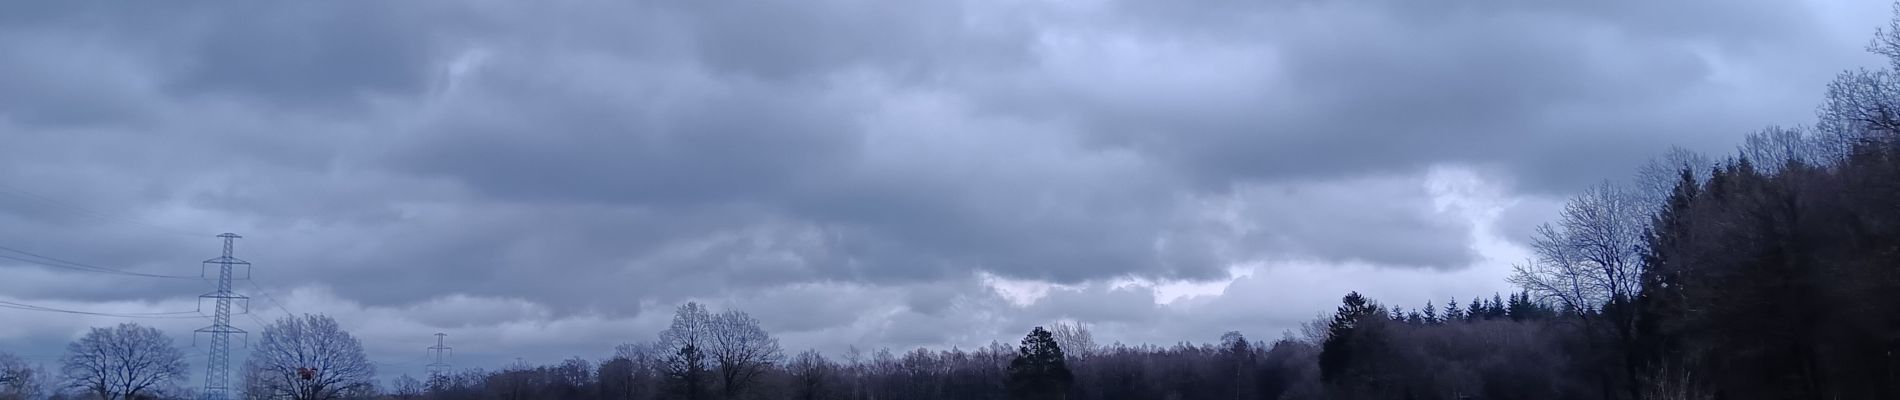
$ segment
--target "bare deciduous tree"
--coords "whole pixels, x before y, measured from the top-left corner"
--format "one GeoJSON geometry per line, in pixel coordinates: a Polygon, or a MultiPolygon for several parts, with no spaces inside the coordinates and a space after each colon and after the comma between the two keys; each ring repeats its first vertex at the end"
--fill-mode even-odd
{"type": "Polygon", "coordinates": [[[1634,188],[1642,198],[1642,206],[1652,213],[1662,208],[1680,180],[1682,170],[1687,169],[1700,181],[1706,180],[1712,168],[1716,168],[1716,163],[1704,155],[1681,147],[1671,147],[1668,151],[1657,157],[1650,160],[1638,169],[1634,188]]]}
{"type": "Polygon", "coordinates": [[[708,351],[718,372],[723,393],[729,398],[736,398],[753,384],[763,372],[783,359],[782,351],[777,340],[759,326],[759,322],[743,311],[729,310],[721,313],[712,319],[708,351]]]}
{"type": "MultiPolygon", "coordinates": [[[[1326,341],[1330,336],[1330,331],[1329,326],[1332,319],[1331,313],[1321,312],[1316,314],[1310,319],[1304,320],[1300,325],[1297,338],[1301,341],[1307,344],[1316,346],[1326,341]]],[[[1288,331],[1287,335],[1292,336],[1294,332],[1288,331]]]]}
{"type": "Polygon", "coordinates": [[[422,397],[425,393],[425,388],[422,382],[406,373],[393,380],[391,384],[392,396],[399,399],[413,399],[422,397]]]}
{"type": "MultiPolygon", "coordinates": [[[[1824,144],[1810,138],[1803,130],[1775,126],[1747,135],[1740,150],[1742,155],[1753,161],[1762,171],[1776,171],[1788,163],[1795,162],[1810,164],[1833,161],[1824,155],[1824,144]]],[[[1665,199],[1668,192],[1662,192],[1665,199]]],[[[1702,180],[1703,176],[1698,176],[1698,181],[1702,180]]],[[[1674,189],[1672,184],[1670,190],[1674,189]]]]}
{"type": "MultiPolygon", "coordinates": [[[[1562,308],[1585,323],[1587,335],[1595,342],[1598,329],[1605,328],[1612,332],[1623,357],[1624,380],[1631,381],[1639,379],[1635,332],[1637,319],[1629,306],[1641,290],[1644,266],[1642,258],[1652,210],[1634,190],[1605,181],[1585,191],[1566,205],[1556,226],[1540,225],[1532,246],[1538,258],[1530,263],[1516,266],[1511,281],[1545,300],[1556,300],[1562,308]],[[1593,317],[1592,310],[1603,310],[1603,318],[1593,317]],[[1620,312],[1609,312],[1613,303],[1620,312]]],[[[1635,397],[1634,386],[1628,386],[1635,397]]]]}
{"type": "Polygon", "coordinates": [[[300,318],[287,317],[277,321],[263,330],[258,344],[247,363],[247,369],[257,372],[260,388],[267,392],[266,397],[305,400],[339,399],[366,393],[373,388],[374,368],[365,355],[359,340],[340,328],[334,319],[323,315],[307,315],[300,318]]]}
{"type": "Polygon", "coordinates": [[[1058,345],[1071,357],[1084,358],[1094,353],[1098,347],[1093,338],[1092,333],[1086,326],[1080,323],[1059,322],[1051,325],[1050,331],[1058,345]]]}
{"type": "Polygon", "coordinates": [[[242,371],[241,383],[243,388],[242,398],[248,400],[269,400],[274,398],[263,376],[263,371],[255,366],[252,361],[247,360],[242,371]]]}
{"type": "Polygon", "coordinates": [[[565,398],[577,398],[582,396],[588,388],[594,386],[594,367],[591,363],[579,357],[572,357],[563,361],[556,366],[548,370],[548,377],[554,393],[546,393],[550,395],[565,398]]]}
{"type": "Polygon", "coordinates": [[[815,350],[809,350],[794,357],[787,366],[788,372],[793,378],[793,398],[803,400],[814,400],[828,398],[827,393],[834,389],[827,386],[827,382],[832,379],[838,372],[838,367],[815,350]]]}
{"type": "Polygon", "coordinates": [[[1535,256],[1521,264],[1516,264],[1510,282],[1536,295],[1540,300],[1553,302],[1572,315],[1581,315],[1604,297],[1597,287],[1589,283],[1592,272],[1588,266],[1579,261],[1572,247],[1567,244],[1562,233],[1550,224],[1542,224],[1537,229],[1531,244],[1535,256]]]}
{"type": "Polygon", "coordinates": [[[1900,17],[1889,21],[1888,26],[1877,31],[1874,39],[1867,47],[1868,51],[1887,57],[1890,64],[1888,69],[1859,69],[1841,72],[1828,86],[1825,100],[1818,113],[1816,144],[1827,155],[1833,158],[1844,157],[1852,145],[1874,139],[1900,137],[1900,76],[1895,75],[1900,69],[1900,17]]]}
{"type": "Polygon", "coordinates": [[[712,315],[702,306],[692,301],[677,308],[670,326],[660,334],[660,349],[664,351],[668,389],[677,397],[693,400],[704,398],[706,394],[707,348],[711,341],[712,315]]]}
{"type": "Polygon", "coordinates": [[[1580,314],[1615,299],[1630,299],[1640,290],[1641,250],[1647,214],[1638,197],[1625,187],[1606,182],[1590,188],[1567,204],[1556,226],[1547,224],[1539,227],[1531,245],[1537,258],[1525,264],[1516,265],[1511,281],[1546,300],[1555,300],[1568,311],[1580,314]]]}
{"type": "Polygon", "coordinates": [[[673,319],[667,329],[661,332],[659,344],[663,354],[673,354],[688,346],[703,348],[707,345],[712,327],[712,316],[704,307],[695,302],[689,302],[677,308],[673,319]]]}
{"type": "Polygon", "coordinates": [[[62,374],[70,386],[106,399],[131,399],[151,393],[167,384],[185,379],[188,367],[182,352],[174,346],[172,340],[157,329],[130,323],[125,323],[109,328],[93,328],[83,337],[68,345],[68,351],[62,361],[62,374]]]}
{"type": "Polygon", "coordinates": [[[0,400],[22,400],[39,398],[42,378],[38,370],[30,366],[23,360],[9,353],[0,352],[0,400]]]}
{"type": "Polygon", "coordinates": [[[651,398],[657,392],[658,382],[664,368],[664,363],[667,358],[661,344],[652,342],[623,344],[616,346],[613,358],[600,364],[597,375],[597,380],[602,389],[602,397],[612,399],[642,399],[651,398]]]}

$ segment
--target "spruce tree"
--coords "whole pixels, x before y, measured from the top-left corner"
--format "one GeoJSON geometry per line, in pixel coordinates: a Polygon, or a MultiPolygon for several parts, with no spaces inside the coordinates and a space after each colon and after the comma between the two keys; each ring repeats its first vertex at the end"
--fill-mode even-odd
{"type": "Polygon", "coordinates": [[[1700,195],[1700,184],[1696,179],[1692,170],[1684,169],[1679,172],[1678,181],[1666,203],[1653,219],[1651,226],[1646,232],[1643,259],[1642,291],[1637,298],[1637,318],[1635,329],[1639,339],[1638,354],[1642,367],[1659,368],[1663,365],[1681,361],[1676,359],[1680,339],[1676,331],[1685,312],[1684,307],[1686,275],[1685,261],[1671,257],[1688,243],[1689,213],[1700,195]]]}
{"type": "Polygon", "coordinates": [[[1066,363],[1066,357],[1050,332],[1041,327],[1035,327],[1022,341],[1017,354],[1008,367],[1008,386],[1011,399],[1026,400],[1064,399],[1074,378],[1066,363]]]}
{"type": "Polygon", "coordinates": [[[1498,319],[1506,316],[1506,312],[1502,300],[1498,294],[1494,292],[1493,298],[1488,301],[1485,319],[1498,319]]]}
{"type": "Polygon", "coordinates": [[[1543,306],[1533,301],[1528,291],[1523,291],[1512,295],[1507,306],[1507,316],[1514,321],[1536,320],[1544,318],[1547,314],[1543,306]]]}
{"type": "Polygon", "coordinates": [[[1328,327],[1328,336],[1322,347],[1319,362],[1322,381],[1330,382],[1346,375],[1347,369],[1353,358],[1353,351],[1351,343],[1358,328],[1369,317],[1384,313],[1379,306],[1370,302],[1355,291],[1345,295],[1328,327]]]}

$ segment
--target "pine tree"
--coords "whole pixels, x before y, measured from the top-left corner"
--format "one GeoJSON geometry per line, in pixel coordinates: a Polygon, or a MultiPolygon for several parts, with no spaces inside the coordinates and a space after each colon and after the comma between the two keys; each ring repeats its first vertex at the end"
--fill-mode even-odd
{"type": "Polygon", "coordinates": [[[1635,328],[1638,338],[1638,357],[1644,366],[1652,368],[1675,361],[1679,340],[1672,328],[1680,323],[1685,294],[1683,261],[1671,259],[1670,254],[1685,244],[1688,227],[1688,214],[1700,194],[1699,185],[1692,170],[1684,169],[1679,172],[1678,182],[1661,211],[1654,217],[1645,237],[1647,242],[1643,254],[1642,292],[1637,297],[1637,317],[1635,328]]]}
{"type": "Polygon", "coordinates": [[[1444,321],[1449,322],[1459,321],[1464,319],[1464,312],[1455,297],[1451,299],[1446,307],[1444,314],[1444,321]]]}
{"type": "Polygon", "coordinates": [[[1352,356],[1351,342],[1358,327],[1370,317],[1384,313],[1378,305],[1372,303],[1355,291],[1345,295],[1328,327],[1328,336],[1322,347],[1319,363],[1322,380],[1330,382],[1345,375],[1347,365],[1351,362],[1352,356]]]}
{"type": "Polygon", "coordinates": [[[1441,322],[1437,310],[1437,308],[1432,302],[1428,301],[1424,308],[1422,317],[1424,322],[1428,324],[1436,324],[1441,322]]]}
{"type": "Polygon", "coordinates": [[[1544,309],[1543,306],[1533,301],[1528,291],[1513,294],[1507,306],[1507,316],[1515,321],[1536,320],[1542,319],[1551,314],[1544,309]]]}
{"type": "Polygon", "coordinates": [[[1011,399],[1024,400],[1061,399],[1065,397],[1074,378],[1066,363],[1066,357],[1050,332],[1041,327],[1035,327],[1022,341],[1017,354],[1008,367],[1008,385],[1011,399]]]}

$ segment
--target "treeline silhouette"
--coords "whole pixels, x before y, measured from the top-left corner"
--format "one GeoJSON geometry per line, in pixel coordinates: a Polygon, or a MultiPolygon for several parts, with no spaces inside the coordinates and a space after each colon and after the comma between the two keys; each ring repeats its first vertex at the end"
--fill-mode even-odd
{"type": "MultiPolygon", "coordinates": [[[[743,362],[735,358],[695,357],[694,353],[724,353],[725,344],[710,343],[703,349],[673,340],[620,346],[615,356],[596,364],[580,357],[545,366],[518,365],[498,371],[466,370],[422,382],[404,376],[385,389],[388,398],[472,399],[1224,399],[1412,398],[1564,398],[1571,392],[1588,399],[1597,389],[1568,354],[1588,350],[1559,312],[1524,293],[1444,309],[1428,306],[1412,312],[1389,310],[1353,293],[1330,320],[1315,321],[1301,333],[1287,332],[1272,342],[1250,340],[1239,332],[1228,332],[1216,343],[1159,346],[1097,345],[1086,327],[1065,323],[1048,330],[1037,326],[1014,348],[998,343],[975,349],[848,352],[835,359],[811,350],[785,359],[775,354],[775,344],[761,345],[764,362],[753,373],[734,373],[743,362]]],[[[690,303],[676,315],[676,321],[693,319],[705,309],[690,303]]]]}

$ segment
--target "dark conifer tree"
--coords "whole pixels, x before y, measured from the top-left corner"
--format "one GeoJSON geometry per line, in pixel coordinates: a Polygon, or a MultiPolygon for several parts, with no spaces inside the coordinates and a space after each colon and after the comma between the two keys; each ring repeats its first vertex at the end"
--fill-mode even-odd
{"type": "Polygon", "coordinates": [[[1015,358],[1010,362],[1007,372],[1010,397],[1017,400],[1032,400],[1061,399],[1066,397],[1074,378],[1066,363],[1066,357],[1050,332],[1041,327],[1035,327],[1022,341],[1015,358]]]}
{"type": "Polygon", "coordinates": [[[1641,367],[1648,372],[1661,371],[1666,364],[1679,364],[1679,339],[1675,332],[1680,329],[1685,293],[1686,260],[1676,260],[1676,254],[1680,253],[1688,234],[1691,208],[1702,191],[1692,170],[1684,169],[1679,172],[1678,182],[1661,210],[1657,213],[1647,233],[1643,259],[1645,265],[1642,280],[1642,291],[1638,298],[1637,333],[1641,367]]]}
{"type": "Polygon", "coordinates": [[[1332,381],[1345,375],[1346,369],[1352,358],[1352,347],[1350,343],[1353,339],[1355,331],[1366,318],[1383,314],[1380,308],[1355,291],[1344,296],[1329,325],[1327,339],[1323,344],[1319,362],[1323,381],[1332,381]]]}

